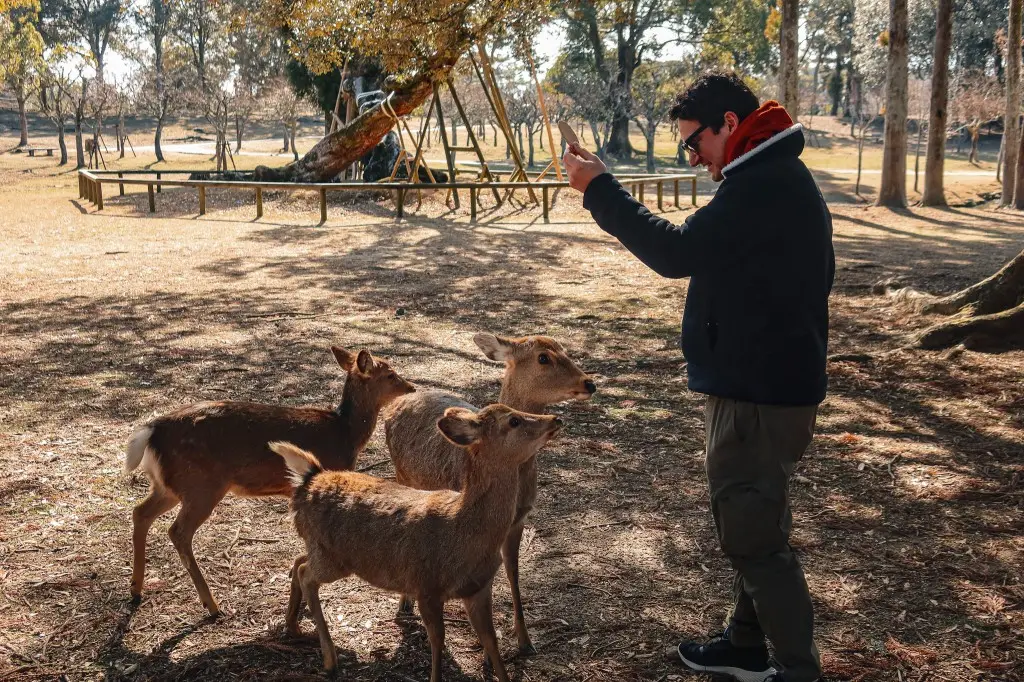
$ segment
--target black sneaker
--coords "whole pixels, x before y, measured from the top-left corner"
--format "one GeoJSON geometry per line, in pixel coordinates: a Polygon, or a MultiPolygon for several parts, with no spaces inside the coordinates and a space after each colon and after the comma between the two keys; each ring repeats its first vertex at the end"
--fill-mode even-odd
{"type": "Polygon", "coordinates": [[[706,643],[684,642],[679,645],[678,652],[683,663],[694,671],[716,673],[728,675],[741,682],[765,682],[777,673],[770,663],[766,646],[754,647],[736,647],[730,642],[727,631],[714,636],[706,643]]]}

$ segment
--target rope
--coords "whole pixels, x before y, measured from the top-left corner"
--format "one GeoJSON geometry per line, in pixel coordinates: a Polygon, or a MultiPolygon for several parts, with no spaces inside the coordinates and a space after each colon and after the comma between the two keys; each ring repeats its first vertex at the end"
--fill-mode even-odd
{"type": "Polygon", "coordinates": [[[382,107],[387,115],[396,123],[399,121],[399,118],[395,112],[390,102],[390,101],[394,94],[393,90],[386,98],[382,103],[382,107]]]}

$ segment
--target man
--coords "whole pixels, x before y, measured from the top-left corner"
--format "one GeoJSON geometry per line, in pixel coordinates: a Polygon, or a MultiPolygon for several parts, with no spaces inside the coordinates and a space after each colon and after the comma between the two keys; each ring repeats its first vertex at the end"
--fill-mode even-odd
{"type": "Polygon", "coordinates": [[[715,73],[701,76],[676,102],[671,112],[693,166],[705,166],[720,185],[713,199],[678,226],[656,217],[629,195],[594,154],[572,144],[564,158],[571,185],[584,193],[584,204],[601,228],[616,237],[633,254],[663,277],[690,279],[681,329],[690,390],[706,394],[706,466],[713,514],[721,546],[735,570],[734,603],[725,632],[704,643],[683,642],[678,653],[690,669],[728,674],[743,682],[813,682],[821,676],[819,655],[813,640],[813,610],[804,574],[788,542],[792,519],[788,501],[788,480],[811,440],[818,405],[825,397],[829,294],[834,274],[831,216],[813,178],[799,157],[804,147],[802,128],[773,100],[759,106],[757,98],[736,75],[715,73]],[[774,668],[769,661],[765,637],[775,646],[774,668]]]}

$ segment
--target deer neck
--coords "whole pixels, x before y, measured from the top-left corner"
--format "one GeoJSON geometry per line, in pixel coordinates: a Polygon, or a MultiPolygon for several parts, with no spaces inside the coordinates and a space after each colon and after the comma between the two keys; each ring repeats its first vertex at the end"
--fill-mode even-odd
{"type": "Polygon", "coordinates": [[[480,454],[474,451],[469,454],[464,482],[459,505],[458,515],[467,532],[465,536],[475,538],[481,553],[497,551],[516,517],[519,487],[518,467],[508,467],[498,472],[483,472],[472,461],[480,454]]]}
{"type": "Polygon", "coordinates": [[[509,372],[502,378],[502,384],[499,399],[500,403],[519,411],[525,412],[531,414],[541,414],[545,413],[547,407],[546,403],[539,401],[530,396],[528,391],[517,388],[514,383],[510,381],[509,372]]]}
{"type": "Polygon", "coordinates": [[[335,411],[338,421],[339,429],[345,434],[344,442],[350,446],[353,453],[359,453],[367,444],[375,429],[379,411],[374,403],[363,396],[359,396],[350,386],[351,382],[347,382],[343,391],[342,401],[335,411]]]}

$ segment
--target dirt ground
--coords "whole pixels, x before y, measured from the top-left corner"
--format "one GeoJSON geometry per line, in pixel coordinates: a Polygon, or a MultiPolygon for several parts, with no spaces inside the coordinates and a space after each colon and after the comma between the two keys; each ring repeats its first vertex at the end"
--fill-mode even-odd
{"type": "MultiPolygon", "coordinates": [[[[340,399],[341,379],[327,346],[369,347],[419,384],[458,390],[481,405],[497,397],[501,368],[483,358],[471,341],[474,332],[547,333],[560,339],[600,385],[593,401],[557,407],[568,428],[542,455],[538,505],[524,542],[522,586],[537,657],[516,658],[508,582],[496,578],[496,627],[514,680],[697,681],[664,648],[717,629],[726,609],[730,570],[716,543],[704,479],[702,399],[686,390],[677,329],[687,283],[659,279],[592,224],[576,196],[563,193],[547,224],[536,209],[489,211],[472,225],[466,210],[450,212],[436,196],[398,222],[389,202],[333,203],[323,226],[313,196],[268,193],[265,218],[255,221],[250,195],[210,192],[208,214],[198,219],[195,192],[174,189],[159,195],[157,216],[148,214],[143,193],[109,197],[102,213],[76,198],[74,175],[48,159],[2,154],[0,169],[0,680],[82,680],[317,679],[323,677],[317,640],[281,634],[290,564],[300,549],[282,500],[226,499],[196,537],[196,554],[228,617],[209,621],[165,533],[174,515],[162,517],[151,532],[147,593],[138,608],[128,604],[131,507],[147,493],[145,478],[122,473],[125,441],[150,416],[193,401],[227,398],[328,406],[340,399]]],[[[829,681],[1024,680],[1024,495],[1021,488],[1024,450],[1024,353],[926,352],[904,349],[906,336],[931,322],[870,291],[874,281],[893,276],[924,291],[947,293],[990,273],[1021,249],[1024,218],[987,207],[899,212],[835,202],[836,285],[831,300],[830,395],[821,408],[816,439],[793,482],[797,547],[815,599],[818,641],[829,681]]],[[[397,599],[350,578],[322,589],[324,606],[341,658],[341,680],[425,680],[430,650],[418,620],[395,621],[397,599]]],[[[448,606],[446,680],[480,679],[483,656],[459,606],[448,606]]],[[[381,477],[392,473],[378,432],[358,464],[381,477]]]]}

